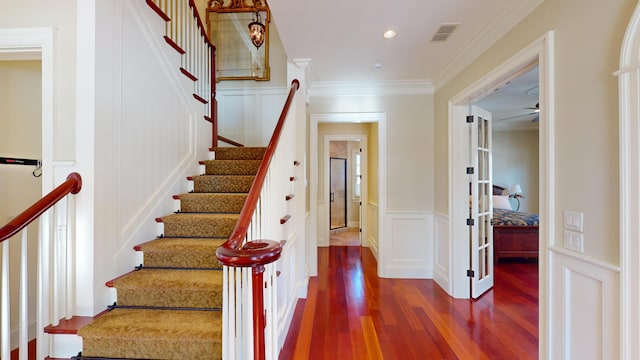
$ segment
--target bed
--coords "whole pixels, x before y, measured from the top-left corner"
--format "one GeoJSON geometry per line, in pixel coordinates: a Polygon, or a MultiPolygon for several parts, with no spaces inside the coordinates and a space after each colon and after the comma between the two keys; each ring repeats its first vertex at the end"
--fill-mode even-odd
{"type": "MultiPolygon", "coordinates": [[[[492,220],[493,228],[494,262],[496,263],[503,258],[538,258],[539,240],[538,241],[539,225],[539,218],[537,214],[532,214],[505,209],[496,206],[496,200],[505,200],[503,199],[494,197],[494,211],[492,220]]],[[[493,185],[493,194],[499,196],[503,195],[505,188],[497,185],[493,185]]]]}

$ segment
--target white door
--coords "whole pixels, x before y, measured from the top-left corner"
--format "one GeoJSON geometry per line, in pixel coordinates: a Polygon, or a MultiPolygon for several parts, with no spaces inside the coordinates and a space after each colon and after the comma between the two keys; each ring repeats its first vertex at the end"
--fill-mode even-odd
{"type": "Polygon", "coordinates": [[[492,161],[491,114],[485,110],[476,106],[471,106],[471,115],[468,119],[470,143],[468,177],[469,175],[469,211],[470,217],[468,221],[469,229],[470,268],[468,274],[470,278],[471,294],[473,298],[477,298],[493,287],[494,280],[493,271],[493,231],[491,223],[492,213],[492,161]]]}

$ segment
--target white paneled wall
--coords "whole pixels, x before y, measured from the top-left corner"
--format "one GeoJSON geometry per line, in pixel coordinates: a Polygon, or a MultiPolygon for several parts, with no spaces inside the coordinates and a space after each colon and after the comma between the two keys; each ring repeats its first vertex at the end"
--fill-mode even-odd
{"type": "Polygon", "coordinates": [[[363,237],[365,241],[362,246],[368,246],[377,260],[378,258],[379,241],[378,230],[378,204],[370,201],[366,204],[367,208],[366,217],[367,215],[366,223],[367,225],[365,229],[363,229],[363,237]]]}
{"type": "Polygon", "coordinates": [[[433,231],[434,236],[433,267],[433,277],[440,287],[449,293],[451,292],[450,283],[450,259],[449,226],[447,215],[435,213],[433,222],[434,226],[433,231]]]}
{"type": "MultiPolygon", "coordinates": [[[[217,90],[219,129],[220,135],[248,146],[266,146],[272,134],[279,117],[287,95],[287,88],[255,88],[246,90],[234,89],[221,89],[217,90]]],[[[224,142],[219,146],[227,146],[224,142]]]]}
{"type": "Polygon", "coordinates": [[[549,341],[549,359],[619,359],[619,268],[561,248],[550,248],[548,259],[550,279],[549,286],[549,328],[553,332],[548,335],[549,341]]]}
{"type": "Polygon", "coordinates": [[[382,273],[384,277],[397,278],[433,278],[433,214],[429,212],[387,212],[386,217],[383,264],[382,273]]]}

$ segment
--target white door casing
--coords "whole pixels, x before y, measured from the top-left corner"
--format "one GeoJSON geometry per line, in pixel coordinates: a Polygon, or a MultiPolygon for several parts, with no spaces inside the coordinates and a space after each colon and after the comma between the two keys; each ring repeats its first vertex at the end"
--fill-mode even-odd
{"type": "Polygon", "coordinates": [[[640,310],[638,306],[640,302],[640,265],[637,261],[640,257],[640,224],[638,220],[640,216],[640,165],[638,161],[640,153],[640,2],[636,8],[628,25],[621,49],[620,62],[620,69],[614,74],[618,76],[619,88],[619,113],[620,201],[620,297],[621,301],[620,318],[621,331],[620,342],[620,359],[635,359],[640,352],[640,310]]]}
{"type": "Polygon", "coordinates": [[[555,223],[554,206],[555,193],[554,178],[554,71],[553,63],[554,55],[554,33],[549,31],[487,74],[473,83],[449,100],[449,215],[449,282],[448,293],[457,298],[470,298],[470,293],[465,270],[469,265],[468,232],[465,220],[468,215],[468,191],[464,190],[469,184],[464,170],[467,158],[464,151],[467,147],[467,129],[463,119],[468,113],[468,107],[497,87],[516,77],[537,63],[539,67],[540,109],[539,150],[539,201],[540,213],[539,242],[539,352],[542,358],[547,358],[549,354],[548,340],[554,335],[549,327],[549,299],[547,274],[548,270],[547,257],[549,242],[553,241],[553,236],[555,223]]]}

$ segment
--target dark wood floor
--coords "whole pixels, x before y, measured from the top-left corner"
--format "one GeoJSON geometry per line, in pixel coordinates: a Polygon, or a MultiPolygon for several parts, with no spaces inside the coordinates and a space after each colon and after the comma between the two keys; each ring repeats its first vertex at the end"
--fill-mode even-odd
{"type": "Polygon", "coordinates": [[[368,249],[354,246],[326,247],[318,249],[319,276],[310,279],[308,297],[299,302],[279,360],[296,359],[538,359],[538,288],[537,263],[522,261],[497,264],[495,270],[495,287],[476,301],[451,299],[433,280],[379,279],[376,274],[376,260],[368,249]]]}

